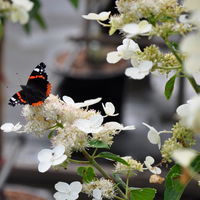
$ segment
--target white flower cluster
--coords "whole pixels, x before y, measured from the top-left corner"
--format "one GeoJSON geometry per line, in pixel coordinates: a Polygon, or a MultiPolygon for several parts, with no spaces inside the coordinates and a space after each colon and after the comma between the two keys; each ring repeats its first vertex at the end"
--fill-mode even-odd
{"type": "Polygon", "coordinates": [[[199,60],[200,54],[200,5],[199,0],[185,0],[184,5],[185,6],[187,10],[191,12],[191,15],[188,21],[196,26],[197,30],[196,32],[190,34],[183,39],[180,45],[180,49],[181,49],[184,54],[185,52],[186,58],[184,62],[184,68],[186,72],[190,75],[195,75],[195,74],[200,72],[200,64],[199,60]]]}
{"type": "MultiPolygon", "coordinates": [[[[25,118],[27,122],[22,132],[33,133],[41,135],[46,133],[47,131],[51,131],[50,135],[51,141],[54,147],[61,145],[65,146],[64,147],[64,151],[67,156],[70,156],[73,151],[78,151],[88,147],[90,141],[93,140],[102,142],[108,145],[111,145],[113,141],[113,137],[121,131],[124,130],[133,130],[136,128],[133,126],[128,126],[124,127],[123,125],[113,121],[105,123],[103,123],[105,117],[109,116],[116,116],[114,105],[110,101],[102,105],[105,113],[105,116],[94,110],[89,110],[88,106],[99,102],[102,98],[93,99],[82,102],[76,103],[69,97],[65,96],[63,101],[56,96],[51,94],[45,101],[41,106],[35,106],[25,105],[23,108],[22,113],[25,118]]],[[[7,123],[3,125],[0,128],[6,132],[18,131],[21,127],[21,124],[14,125],[10,123],[7,123]]],[[[48,162],[53,160],[51,156],[50,157],[51,152],[47,152],[47,154],[45,150],[45,155],[48,154],[48,162]]],[[[40,157],[39,155],[39,161],[44,161],[40,157]]]]}
{"type": "Polygon", "coordinates": [[[83,186],[83,190],[81,190],[89,196],[93,196],[95,200],[99,200],[103,198],[109,199],[113,199],[115,192],[114,186],[113,182],[107,179],[102,178],[97,180],[89,183],[84,183],[83,186]]]}
{"type": "Polygon", "coordinates": [[[0,0],[0,7],[1,13],[4,17],[8,18],[13,22],[15,23],[18,22],[21,24],[26,24],[28,22],[29,18],[29,12],[32,10],[33,6],[33,2],[29,0],[14,0],[8,1],[4,0],[0,0]]]}
{"type": "Polygon", "coordinates": [[[140,49],[137,43],[136,43],[131,39],[127,38],[123,40],[123,44],[117,47],[117,51],[109,52],[107,55],[107,62],[112,63],[112,64],[116,63],[122,59],[126,60],[130,60],[133,67],[127,68],[125,72],[126,75],[134,79],[142,79],[149,74],[152,67],[153,67],[153,63],[152,62],[147,60],[141,61],[138,60],[137,56],[137,52],[140,52],[140,49]]]}

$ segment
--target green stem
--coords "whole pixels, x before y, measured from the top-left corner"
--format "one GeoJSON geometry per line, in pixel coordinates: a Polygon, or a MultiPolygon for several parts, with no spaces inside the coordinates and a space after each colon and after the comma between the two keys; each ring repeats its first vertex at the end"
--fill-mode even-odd
{"type": "Polygon", "coordinates": [[[71,163],[80,164],[90,164],[90,162],[89,161],[85,161],[75,160],[70,158],[68,159],[71,163]]]}
{"type": "MultiPolygon", "coordinates": [[[[183,68],[183,62],[179,55],[177,53],[176,49],[174,49],[174,48],[170,42],[167,38],[163,38],[168,48],[169,48],[176,58],[181,65],[181,68],[183,68]]],[[[195,91],[196,93],[200,93],[200,87],[196,82],[194,78],[189,76],[186,76],[186,77],[195,91]]]]}
{"type": "Polygon", "coordinates": [[[158,69],[171,70],[175,70],[183,68],[181,66],[179,67],[157,67],[158,69]]]}
{"type": "MultiPolygon", "coordinates": [[[[104,178],[112,180],[114,182],[115,182],[112,177],[109,176],[100,165],[96,162],[92,156],[90,156],[90,155],[85,149],[83,150],[82,151],[82,152],[85,157],[89,162],[89,163],[93,166],[102,174],[104,178]]],[[[122,196],[122,197],[126,197],[125,195],[119,187],[117,184],[116,187],[118,191],[122,196]]]]}
{"type": "Polygon", "coordinates": [[[129,188],[129,183],[130,173],[129,171],[127,175],[126,186],[126,197],[128,200],[129,188]]]}
{"type": "Polygon", "coordinates": [[[116,196],[114,196],[114,198],[120,200],[125,200],[123,198],[116,196]]]}

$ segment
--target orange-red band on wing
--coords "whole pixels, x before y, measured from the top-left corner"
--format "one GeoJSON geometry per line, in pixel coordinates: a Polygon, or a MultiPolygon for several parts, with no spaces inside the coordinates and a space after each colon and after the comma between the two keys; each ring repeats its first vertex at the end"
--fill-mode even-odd
{"type": "Polygon", "coordinates": [[[48,97],[50,95],[52,86],[50,85],[52,84],[48,83],[47,86],[46,96],[48,97]]]}
{"type": "Polygon", "coordinates": [[[33,106],[38,106],[44,103],[42,102],[44,101],[39,101],[35,103],[30,104],[33,106]]]}
{"type": "Polygon", "coordinates": [[[29,79],[37,79],[35,78],[47,79],[43,76],[41,75],[38,75],[34,76],[30,76],[29,79]]]}
{"type": "Polygon", "coordinates": [[[22,103],[28,103],[23,99],[22,98],[20,92],[18,92],[16,93],[19,99],[22,103]]]}

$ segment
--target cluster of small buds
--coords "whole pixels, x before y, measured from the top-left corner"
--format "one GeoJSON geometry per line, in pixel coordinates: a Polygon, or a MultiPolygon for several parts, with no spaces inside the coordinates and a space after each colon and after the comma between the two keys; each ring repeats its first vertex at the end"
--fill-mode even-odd
{"type": "Polygon", "coordinates": [[[9,19],[13,22],[19,22],[21,24],[26,24],[28,22],[29,18],[29,13],[33,7],[33,2],[29,0],[10,0],[12,1],[1,0],[0,3],[1,16],[2,16],[9,19]]]}
{"type": "Polygon", "coordinates": [[[173,127],[172,129],[173,135],[172,137],[176,139],[184,145],[184,147],[190,147],[195,144],[194,133],[192,130],[185,127],[180,123],[176,123],[173,127]]]}
{"type": "Polygon", "coordinates": [[[82,192],[87,194],[89,196],[93,196],[93,192],[96,188],[97,189],[101,191],[101,194],[102,198],[111,199],[113,199],[115,194],[115,192],[114,185],[112,181],[107,179],[102,178],[100,179],[99,179],[95,181],[93,181],[89,183],[84,183],[83,186],[82,192]]]}
{"type": "Polygon", "coordinates": [[[178,149],[182,149],[183,147],[183,145],[175,139],[174,138],[170,138],[166,140],[165,141],[163,145],[162,144],[161,152],[163,160],[163,162],[172,162],[172,160],[171,156],[174,151],[178,149]]]}
{"type": "Polygon", "coordinates": [[[117,162],[115,166],[115,170],[113,170],[117,173],[126,174],[129,172],[134,171],[138,171],[143,172],[143,163],[142,165],[139,161],[135,160],[130,156],[126,156],[121,158],[123,159],[130,165],[125,165],[119,162],[117,162]]]}

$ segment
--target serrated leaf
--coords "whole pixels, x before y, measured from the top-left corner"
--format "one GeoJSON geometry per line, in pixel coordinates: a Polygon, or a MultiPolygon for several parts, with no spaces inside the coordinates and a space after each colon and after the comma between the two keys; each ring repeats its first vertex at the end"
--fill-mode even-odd
{"type": "Polygon", "coordinates": [[[88,183],[94,180],[95,174],[94,169],[91,167],[79,167],[77,170],[77,174],[81,176],[82,177],[84,182],[88,183]]]}
{"type": "Polygon", "coordinates": [[[176,74],[170,78],[167,82],[165,86],[165,93],[164,91],[166,99],[169,100],[172,94],[174,88],[175,80],[177,75],[176,74]]]}
{"type": "Polygon", "coordinates": [[[70,0],[71,4],[76,8],[78,8],[79,2],[79,0],[70,0]]]}
{"type": "Polygon", "coordinates": [[[153,200],[155,196],[156,192],[156,190],[152,188],[143,188],[139,189],[135,189],[131,190],[130,195],[130,200],[153,200]]]}
{"type": "Polygon", "coordinates": [[[101,141],[95,140],[91,140],[89,143],[89,147],[98,148],[102,148],[109,149],[109,146],[105,143],[101,141]]]}
{"type": "Polygon", "coordinates": [[[109,159],[114,161],[119,162],[125,165],[129,166],[129,164],[123,159],[119,156],[115,154],[108,152],[102,152],[96,156],[99,157],[109,159]]]}

